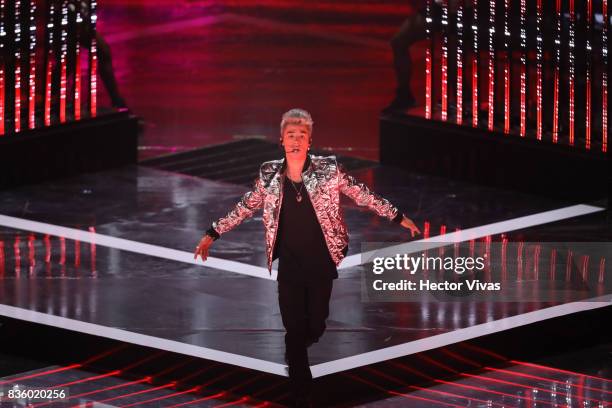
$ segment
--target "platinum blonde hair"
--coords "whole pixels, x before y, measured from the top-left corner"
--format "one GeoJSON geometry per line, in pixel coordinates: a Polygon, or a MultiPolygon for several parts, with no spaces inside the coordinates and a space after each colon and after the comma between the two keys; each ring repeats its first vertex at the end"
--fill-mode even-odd
{"type": "Polygon", "coordinates": [[[313,123],[314,123],[310,114],[310,113],[305,110],[297,108],[295,108],[288,111],[283,114],[280,126],[281,138],[287,125],[305,125],[308,129],[310,134],[312,134],[313,123]]]}

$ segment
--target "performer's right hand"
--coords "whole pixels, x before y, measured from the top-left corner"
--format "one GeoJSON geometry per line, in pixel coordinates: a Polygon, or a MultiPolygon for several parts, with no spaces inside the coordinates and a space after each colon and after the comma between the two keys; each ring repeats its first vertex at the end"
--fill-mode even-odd
{"type": "Polygon", "coordinates": [[[208,235],[205,235],[201,240],[197,247],[196,247],[194,255],[194,259],[197,260],[197,257],[200,256],[203,262],[206,260],[208,256],[208,252],[209,248],[213,241],[213,238],[208,235]]]}

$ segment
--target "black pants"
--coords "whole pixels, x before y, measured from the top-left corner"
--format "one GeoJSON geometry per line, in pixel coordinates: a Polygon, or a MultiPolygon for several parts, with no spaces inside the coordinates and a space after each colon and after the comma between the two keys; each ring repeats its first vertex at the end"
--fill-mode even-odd
{"type": "Polygon", "coordinates": [[[278,290],[280,310],[283,324],[286,330],[285,342],[289,366],[289,375],[292,392],[294,396],[309,395],[311,391],[312,381],[312,375],[310,370],[307,349],[311,345],[319,340],[326,328],[326,320],[329,314],[329,302],[332,290],[333,280],[329,279],[314,283],[301,283],[282,281],[278,281],[278,290]]]}

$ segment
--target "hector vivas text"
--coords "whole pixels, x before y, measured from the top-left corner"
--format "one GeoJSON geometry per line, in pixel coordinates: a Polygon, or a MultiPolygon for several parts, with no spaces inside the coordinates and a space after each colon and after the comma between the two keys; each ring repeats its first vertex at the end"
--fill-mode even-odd
{"type": "Polygon", "coordinates": [[[458,257],[426,256],[424,252],[418,255],[398,254],[392,257],[375,257],[372,262],[372,272],[380,277],[372,281],[372,288],[377,291],[456,291],[501,291],[501,282],[483,282],[476,278],[470,279],[463,275],[468,271],[470,276],[477,275],[486,267],[486,257],[458,257]],[[414,276],[417,272],[432,271],[454,272],[457,279],[438,281],[433,281],[429,279],[402,279],[390,281],[385,281],[383,273],[387,271],[400,271],[414,276]]]}

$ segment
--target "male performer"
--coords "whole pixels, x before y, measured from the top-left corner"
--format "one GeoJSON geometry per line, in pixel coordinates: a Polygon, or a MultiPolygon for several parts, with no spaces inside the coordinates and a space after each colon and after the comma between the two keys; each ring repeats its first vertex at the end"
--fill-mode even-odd
{"type": "Polygon", "coordinates": [[[313,122],[309,113],[301,109],[293,109],[282,115],[280,140],[286,158],[263,163],[253,189],[245,194],[233,209],[225,216],[214,222],[196,248],[194,258],[200,257],[206,261],[211,243],[224,233],[239,225],[246,218],[252,216],[255,210],[263,207],[263,220],[265,228],[267,260],[270,273],[273,260],[279,257],[278,274],[278,296],[282,321],[286,330],[285,339],[286,348],[285,359],[288,364],[291,387],[296,406],[308,406],[312,379],[308,361],[307,348],[318,340],[325,330],[333,279],[338,278],[337,267],[346,254],[348,247],[348,234],[340,206],[340,193],[344,193],[359,205],[367,207],[374,212],[411,230],[412,236],[420,232],[412,221],[399,212],[397,208],[346,173],[338,164],[334,156],[325,157],[309,155],[313,122]]]}

